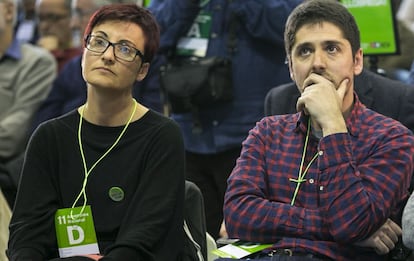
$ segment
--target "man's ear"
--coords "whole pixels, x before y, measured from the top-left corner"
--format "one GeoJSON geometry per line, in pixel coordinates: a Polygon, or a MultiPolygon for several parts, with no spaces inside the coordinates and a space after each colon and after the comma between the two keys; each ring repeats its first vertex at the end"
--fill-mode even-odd
{"type": "Polygon", "coordinates": [[[287,63],[290,75],[290,78],[293,79],[291,80],[295,82],[294,74],[293,72],[291,58],[290,60],[287,56],[286,60],[286,64],[287,63]]]}
{"type": "Polygon", "coordinates": [[[150,63],[143,63],[141,67],[138,72],[136,79],[137,81],[141,81],[145,78],[147,74],[149,69],[150,63]]]}
{"type": "Polygon", "coordinates": [[[361,47],[356,53],[354,57],[354,75],[358,75],[362,72],[363,68],[363,52],[361,47]]]}

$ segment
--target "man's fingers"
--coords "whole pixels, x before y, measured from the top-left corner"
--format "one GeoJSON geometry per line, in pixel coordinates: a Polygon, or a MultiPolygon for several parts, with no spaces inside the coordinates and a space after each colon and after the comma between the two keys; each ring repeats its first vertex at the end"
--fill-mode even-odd
{"type": "Polygon", "coordinates": [[[401,236],[402,232],[402,231],[399,225],[394,222],[390,219],[388,219],[384,225],[382,227],[381,231],[387,235],[387,237],[395,243],[398,241],[399,236],[401,236]]]}
{"type": "Polygon", "coordinates": [[[389,253],[390,249],[383,241],[380,237],[376,237],[375,242],[375,248],[374,248],[376,253],[380,255],[384,255],[388,253],[389,253]]]}
{"type": "Polygon", "coordinates": [[[302,100],[300,96],[299,98],[296,105],[297,112],[301,112],[302,111],[307,115],[309,115],[308,111],[307,111],[304,101],[303,97],[302,100]]]}
{"type": "Polygon", "coordinates": [[[296,104],[296,108],[297,112],[299,112],[303,110],[304,106],[304,104],[302,100],[301,101],[301,97],[299,97],[296,104]]]}
{"type": "Polygon", "coordinates": [[[342,101],[348,88],[349,79],[347,78],[343,80],[340,84],[337,90],[338,95],[341,101],[342,101]]]}
{"type": "MultiPolygon", "coordinates": [[[[380,233],[379,236],[380,239],[386,247],[390,250],[394,248],[395,247],[395,243],[394,239],[388,236],[388,234],[384,233],[380,233]]],[[[398,242],[398,237],[397,240],[398,242]]]]}
{"type": "Polygon", "coordinates": [[[388,218],[387,223],[392,230],[396,235],[397,237],[402,235],[402,231],[401,227],[390,219],[389,220],[388,218]]]}

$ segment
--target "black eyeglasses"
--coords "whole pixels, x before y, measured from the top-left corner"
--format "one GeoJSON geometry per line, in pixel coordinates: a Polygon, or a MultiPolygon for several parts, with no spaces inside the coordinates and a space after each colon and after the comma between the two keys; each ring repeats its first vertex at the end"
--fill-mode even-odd
{"type": "Polygon", "coordinates": [[[119,42],[121,43],[112,43],[106,39],[102,37],[93,35],[88,35],[85,40],[87,49],[93,52],[99,53],[103,53],[107,50],[109,46],[113,46],[114,56],[119,59],[128,62],[132,62],[136,56],[140,56],[141,62],[144,62],[144,57],[142,53],[137,49],[125,43],[119,42]]]}

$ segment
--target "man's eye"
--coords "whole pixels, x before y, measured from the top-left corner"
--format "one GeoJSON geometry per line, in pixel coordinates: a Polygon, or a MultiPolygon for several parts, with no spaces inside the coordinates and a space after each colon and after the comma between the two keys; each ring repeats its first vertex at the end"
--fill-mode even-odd
{"type": "Polygon", "coordinates": [[[331,45],[326,48],[329,54],[330,53],[336,53],[338,50],[337,46],[333,45],[331,45]]]}
{"type": "Polygon", "coordinates": [[[299,50],[298,54],[301,56],[306,56],[310,54],[311,53],[311,49],[307,48],[303,48],[299,50]]]}

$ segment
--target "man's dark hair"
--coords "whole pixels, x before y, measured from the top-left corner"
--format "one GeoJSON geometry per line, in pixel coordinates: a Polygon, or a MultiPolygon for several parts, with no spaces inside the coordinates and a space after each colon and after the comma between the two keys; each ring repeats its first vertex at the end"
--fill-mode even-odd
{"type": "Polygon", "coordinates": [[[304,25],[312,25],[324,22],[328,22],[333,24],[341,30],[344,38],[348,40],[351,46],[353,56],[360,48],[360,33],[355,20],[351,13],[340,2],[333,0],[310,0],[304,2],[295,8],[289,16],[286,24],[284,37],[286,54],[290,57],[292,48],[294,44],[297,31],[304,25]]]}

